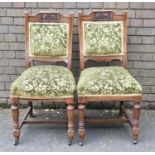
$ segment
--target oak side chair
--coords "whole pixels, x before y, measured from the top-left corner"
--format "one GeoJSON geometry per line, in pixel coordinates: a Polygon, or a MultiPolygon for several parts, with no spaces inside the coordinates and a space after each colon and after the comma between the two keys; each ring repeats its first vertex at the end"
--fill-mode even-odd
{"type": "Polygon", "coordinates": [[[80,57],[80,69],[81,71],[79,80],[77,86],[77,90],[79,106],[78,105],[79,113],[79,144],[83,145],[85,133],[85,124],[118,124],[129,123],[133,130],[133,143],[136,144],[138,139],[139,131],[140,105],[142,98],[142,90],[141,86],[131,75],[127,70],[127,17],[128,19],[127,12],[121,13],[116,13],[111,10],[96,10],[88,15],[84,15],[80,12],[78,17],[79,35],[80,57]],[[120,103],[120,109],[119,113],[121,117],[108,119],[85,119],[85,107],[89,102],[93,103],[94,102],[107,101],[118,101],[115,103],[120,103]],[[117,60],[121,62],[121,66],[113,66],[93,67],[89,67],[85,69],[85,65],[88,60],[97,61],[101,61],[110,62],[114,60],[117,60]],[[125,109],[124,105],[124,101],[134,101],[133,118],[130,118],[125,109]]]}
{"type": "Polygon", "coordinates": [[[75,81],[73,75],[71,71],[72,47],[73,23],[73,15],[65,16],[59,13],[45,12],[40,12],[35,15],[30,15],[27,13],[25,13],[25,50],[26,70],[12,83],[11,88],[11,96],[10,94],[13,123],[13,133],[15,140],[15,145],[17,145],[19,141],[21,127],[25,124],[30,124],[53,123],[68,123],[68,130],[69,144],[71,144],[74,137],[74,99],[75,81]],[[49,120],[40,119],[34,120],[27,120],[27,116],[33,117],[33,101],[38,102],[65,102],[67,105],[67,111],[68,121],[64,119],[59,120],[55,119],[49,120]],[[20,126],[19,123],[19,101],[25,101],[29,104],[29,108],[20,126]],[[38,61],[51,63],[51,65],[37,65],[33,66],[33,61],[38,61]],[[67,67],[58,65],[55,64],[58,62],[65,62],[67,65],[67,67]]]}

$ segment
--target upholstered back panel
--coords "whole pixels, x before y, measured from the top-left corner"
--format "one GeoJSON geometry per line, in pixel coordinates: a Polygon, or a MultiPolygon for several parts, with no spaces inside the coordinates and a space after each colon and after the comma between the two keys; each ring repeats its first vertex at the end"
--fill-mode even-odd
{"type": "Polygon", "coordinates": [[[29,22],[29,56],[67,56],[68,51],[69,35],[69,24],[65,23],[45,23],[33,22],[29,22]]]}
{"type": "Polygon", "coordinates": [[[118,55],[122,55],[123,47],[123,22],[121,21],[100,21],[96,22],[84,21],[83,24],[83,39],[84,51],[84,55],[89,56],[94,56],[92,55],[98,56],[96,55],[103,56],[118,55]]]}

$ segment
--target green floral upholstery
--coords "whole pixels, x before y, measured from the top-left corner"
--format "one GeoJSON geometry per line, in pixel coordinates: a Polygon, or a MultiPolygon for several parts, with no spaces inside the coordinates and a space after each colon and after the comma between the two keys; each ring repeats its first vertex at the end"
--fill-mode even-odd
{"type": "Polygon", "coordinates": [[[65,56],[67,55],[68,47],[68,43],[69,25],[66,23],[31,23],[30,21],[29,26],[29,49],[30,53],[29,54],[33,56],[65,56]]]}
{"type": "Polygon", "coordinates": [[[103,22],[83,22],[84,42],[84,49],[85,55],[103,55],[101,56],[108,55],[119,55],[122,53],[123,43],[123,23],[120,21],[105,21],[103,22]]]}
{"type": "Polygon", "coordinates": [[[88,68],[82,71],[80,77],[77,87],[77,91],[79,96],[102,95],[102,96],[107,95],[135,95],[140,94],[142,93],[142,89],[140,84],[133,78],[127,70],[122,67],[90,67],[92,68],[88,68]]]}
{"type": "Polygon", "coordinates": [[[73,97],[73,93],[75,89],[75,83],[74,78],[71,72],[68,68],[60,66],[53,66],[45,65],[43,66],[35,66],[28,69],[23,72],[15,81],[12,85],[11,88],[11,96],[24,97],[64,97],[73,97]]]}

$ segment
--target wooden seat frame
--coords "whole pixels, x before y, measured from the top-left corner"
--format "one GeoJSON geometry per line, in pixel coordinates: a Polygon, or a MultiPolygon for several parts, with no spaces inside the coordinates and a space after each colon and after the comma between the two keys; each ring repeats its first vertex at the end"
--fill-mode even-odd
{"type": "MultiPolygon", "coordinates": [[[[52,63],[61,62],[65,62],[67,65],[67,69],[68,67],[71,71],[72,50],[72,46],[73,26],[73,15],[65,16],[59,13],[53,12],[41,12],[35,15],[30,15],[27,11],[25,14],[25,56],[26,68],[28,68],[32,66],[32,62],[35,60],[36,61],[48,62],[52,63]],[[28,28],[29,22],[35,22],[50,23],[54,22],[55,23],[68,23],[69,25],[69,42],[68,47],[67,56],[63,57],[49,57],[33,56],[29,56],[29,30],[28,28]]],[[[45,98],[41,97],[35,98],[31,97],[27,98],[16,97],[14,96],[10,96],[13,122],[13,134],[15,139],[15,143],[13,144],[17,145],[19,141],[21,127],[25,124],[31,124],[52,123],[68,123],[68,130],[69,144],[73,144],[72,143],[74,136],[74,95],[73,97],[65,98],[45,98]],[[33,115],[33,101],[38,102],[62,102],[67,104],[67,109],[68,121],[67,120],[43,120],[45,119],[39,120],[26,120],[28,116],[32,117],[33,115]],[[22,121],[20,125],[19,124],[19,102],[21,101],[27,101],[29,105],[28,111],[25,116],[23,121],[22,121]]]]}
{"type": "MultiPolygon", "coordinates": [[[[115,60],[119,60],[124,68],[127,68],[127,19],[128,17],[127,12],[121,13],[116,13],[111,10],[98,10],[94,11],[88,15],[84,15],[80,12],[78,18],[79,34],[79,38],[80,58],[80,68],[81,72],[85,67],[85,64],[88,60],[109,62],[115,60]],[[123,21],[123,50],[122,55],[117,56],[87,56],[85,55],[83,37],[84,37],[82,23],[84,21],[123,21]]],[[[142,95],[134,95],[126,96],[122,95],[118,96],[110,96],[106,95],[108,96],[78,96],[78,100],[79,104],[78,106],[79,114],[79,145],[83,145],[85,133],[85,123],[88,124],[100,124],[104,125],[109,124],[118,124],[129,123],[133,130],[133,143],[136,144],[138,139],[139,131],[139,127],[140,109],[141,105],[142,95]],[[84,112],[86,104],[89,102],[93,103],[93,101],[97,102],[102,101],[119,101],[120,105],[120,111],[119,113],[121,117],[120,118],[112,119],[85,119],[85,112],[84,112]],[[130,118],[125,109],[124,105],[124,101],[134,101],[133,118],[130,118]]]]}

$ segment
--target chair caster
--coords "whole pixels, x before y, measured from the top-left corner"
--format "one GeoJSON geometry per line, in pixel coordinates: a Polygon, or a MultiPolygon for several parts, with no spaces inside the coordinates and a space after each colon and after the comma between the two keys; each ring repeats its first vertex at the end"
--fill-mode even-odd
{"type": "Polygon", "coordinates": [[[72,140],[69,140],[68,143],[69,146],[72,145],[72,140]]]}
{"type": "Polygon", "coordinates": [[[19,141],[20,140],[15,140],[14,144],[15,146],[18,145],[19,141]]]}
{"type": "Polygon", "coordinates": [[[83,146],[84,144],[83,140],[82,142],[81,140],[79,143],[80,146],[83,146]]]}
{"type": "Polygon", "coordinates": [[[133,140],[133,144],[137,144],[137,140],[133,140]]]}

